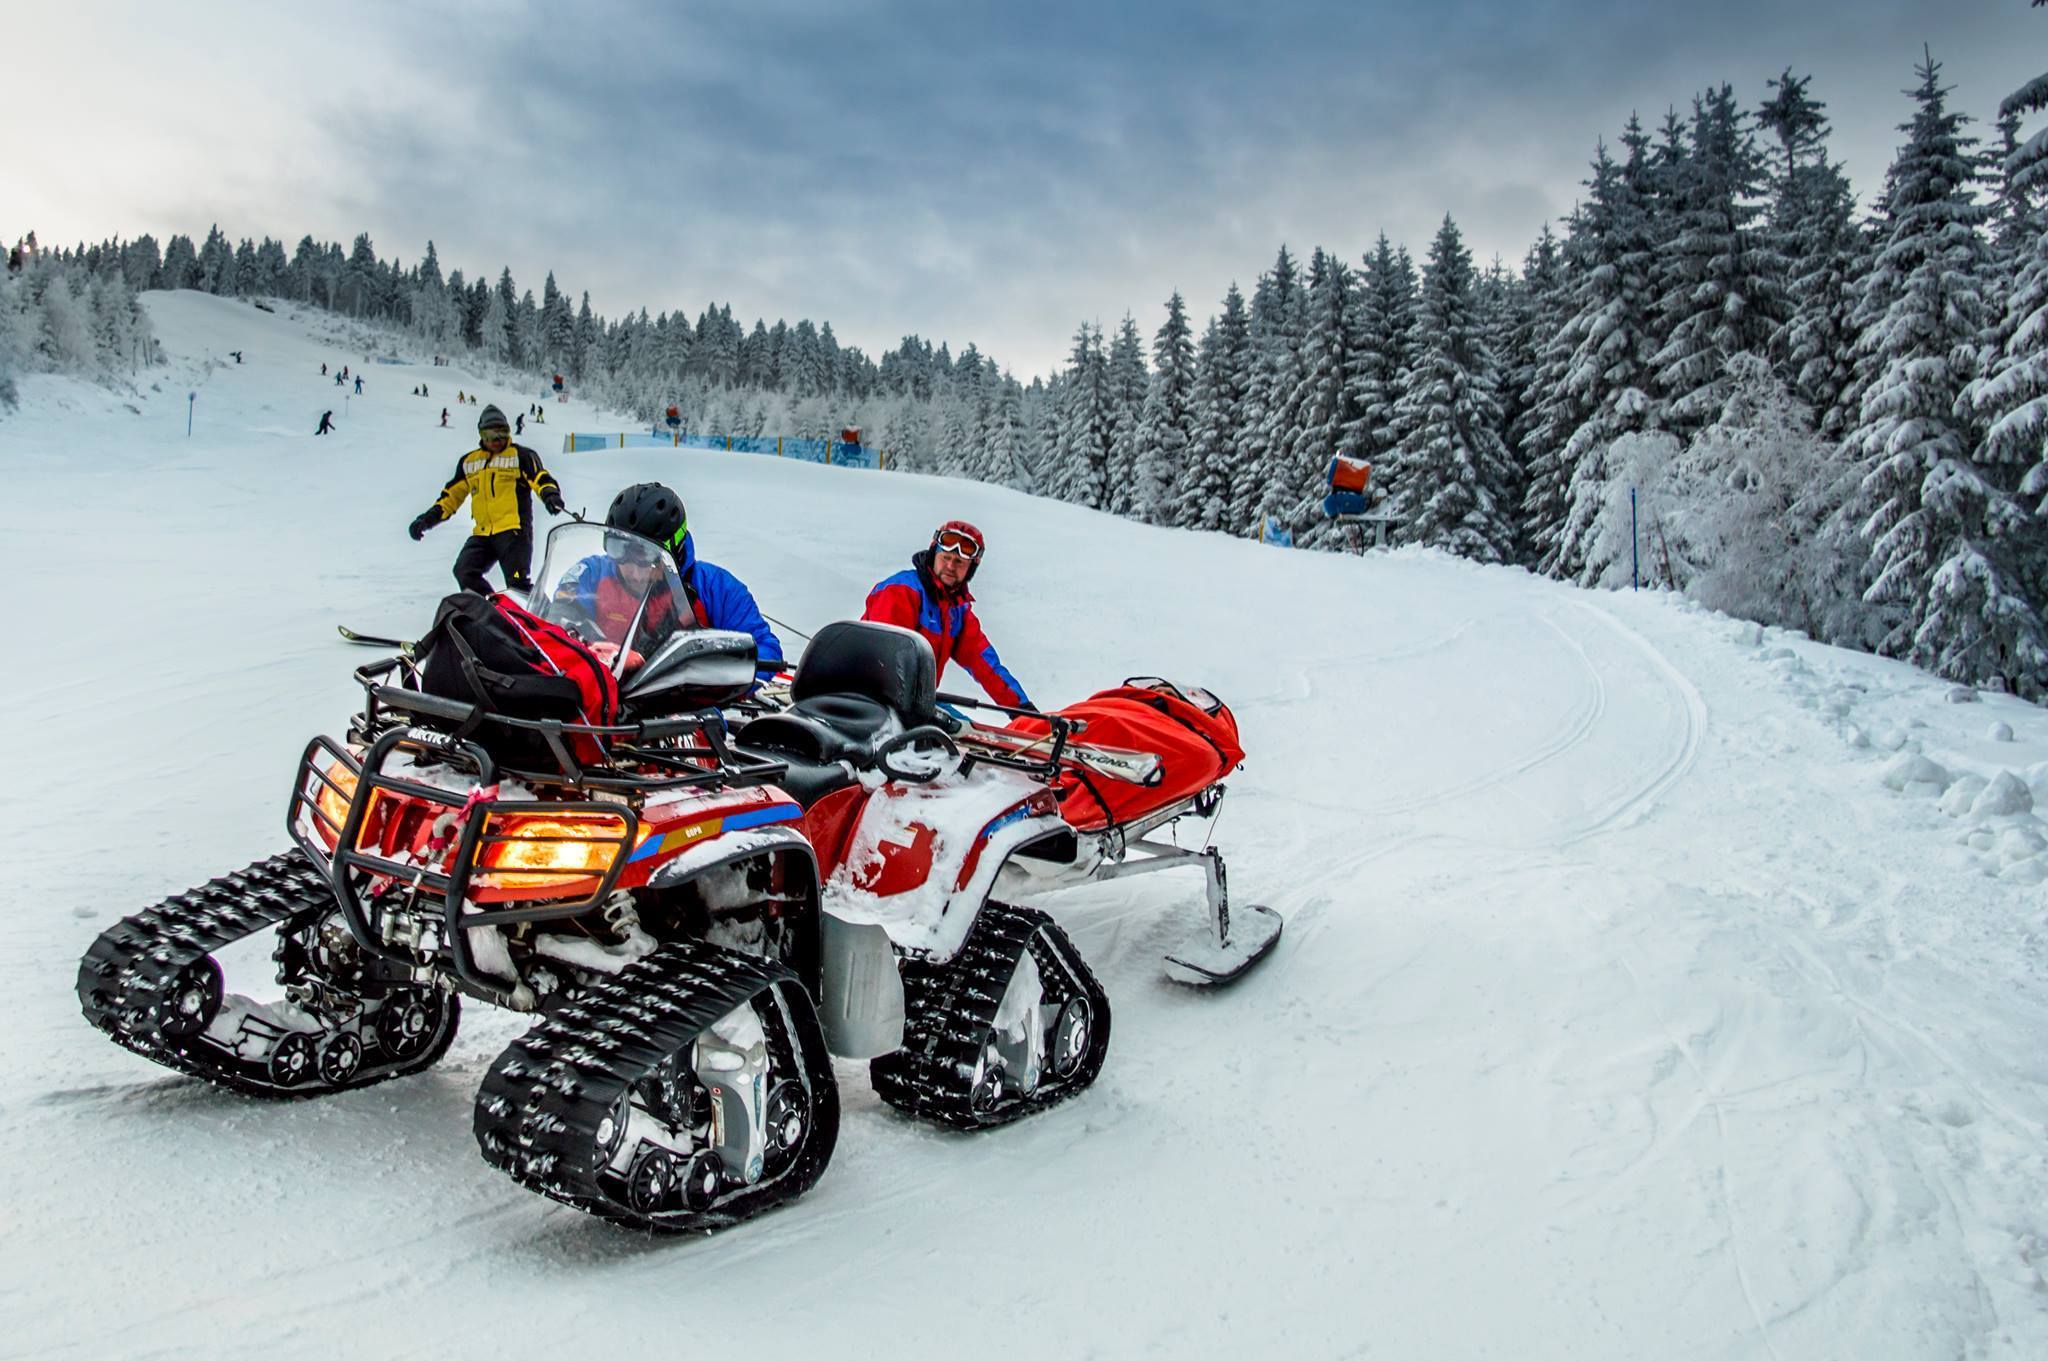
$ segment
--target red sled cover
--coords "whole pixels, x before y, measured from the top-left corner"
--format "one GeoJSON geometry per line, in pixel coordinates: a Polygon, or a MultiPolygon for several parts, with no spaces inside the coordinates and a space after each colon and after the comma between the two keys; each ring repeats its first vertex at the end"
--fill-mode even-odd
{"type": "MultiPolygon", "coordinates": [[[[1185,693],[1167,681],[1144,677],[1098,693],[1058,711],[1062,717],[1086,721],[1087,730],[1075,741],[1156,754],[1162,761],[1158,780],[1149,786],[1136,784],[1068,765],[1056,785],[1063,818],[1081,831],[1132,821],[1184,799],[1222,780],[1239,766],[1243,758],[1236,722],[1228,707],[1201,689],[1185,693]]],[[[1039,737],[1050,729],[1043,719],[1020,716],[1009,729],[1039,737]]]]}

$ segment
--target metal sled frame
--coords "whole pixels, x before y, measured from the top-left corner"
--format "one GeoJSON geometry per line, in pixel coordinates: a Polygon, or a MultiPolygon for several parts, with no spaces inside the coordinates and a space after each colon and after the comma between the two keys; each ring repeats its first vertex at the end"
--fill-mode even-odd
{"type": "Polygon", "coordinates": [[[1184,816],[1212,815],[1226,790],[1221,782],[1127,824],[1114,824],[1098,831],[1075,831],[1078,843],[1092,843],[1098,858],[1083,881],[1105,881],[1182,867],[1199,867],[1204,873],[1209,922],[1208,934],[1164,957],[1169,979],[1192,987],[1232,983],[1266,957],[1278,942],[1284,922],[1280,915],[1264,905],[1241,905],[1233,915],[1228,895],[1227,871],[1221,851],[1213,846],[1191,849],[1152,840],[1150,834],[1184,816]]]}

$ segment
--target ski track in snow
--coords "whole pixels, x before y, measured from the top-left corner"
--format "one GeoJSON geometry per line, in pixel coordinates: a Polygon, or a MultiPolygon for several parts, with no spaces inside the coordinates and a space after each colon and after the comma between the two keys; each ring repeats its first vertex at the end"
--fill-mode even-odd
{"type": "Polygon", "coordinates": [[[1288,918],[1275,955],[1232,989],[1204,994],[1165,983],[1160,957],[1202,924],[1200,876],[1190,870],[1043,896],[1110,992],[1114,1039],[1096,1086],[1041,1117],[976,1137],[931,1130],[882,1106],[858,1063],[841,1062],[842,1136],[820,1185],[790,1207],[711,1238],[644,1240],[536,1198],[481,1164],[469,1127],[477,1082],[523,1020],[473,1005],[447,1059],[430,1073],[315,1102],[251,1102],[157,1070],[88,1029],[71,992],[78,956],[120,914],[280,848],[283,793],[307,737],[336,729],[359,698],[335,623],[408,636],[432,614],[461,533],[403,534],[466,442],[407,388],[473,389],[510,411],[529,399],[465,371],[366,365],[345,324],[179,293],[148,299],[175,367],[133,402],[34,378],[0,436],[21,505],[93,504],[105,548],[73,562],[74,529],[30,518],[0,543],[21,637],[39,639],[40,665],[0,675],[0,702],[19,715],[4,803],[14,877],[0,895],[0,984],[16,1002],[0,1062],[0,1357],[406,1355],[673,1349],[677,1329],[735,1328],[765,1356],[1453,1356],[2014,1358],[2048,1356],[2048,896],[2033,814],[1969,817],[1878,781],[1893,752],[1924,752],[1954,774],[2019,773],[2048,805],[2048,714],[1994,697],[1957,705],[1926,675],[1647,596],[1598,594],[1413,551],[1346,559],[1144,527],[967,483],[664,450],[558,455],[562,432],[620,425],[572,402],[528,433],[577,505],[600,510],[618,484],[659,476],[683,490],[702,553],[748,580],[767,612],[806,632],[847,613],[943,519],[965,514],[992,535],[976,589],[984,622],[1036,699],[1056,703],[1146,671],[1208,684],[1235,707],[1249,756],[1213,829],[1237,896],[1288,918]],[[358,363],[369,381],[335,436],[307,442],[328,393],[320,360],[358,363]],[[197,388],[199,426],[184,439],[185,390],[197,388]]]}

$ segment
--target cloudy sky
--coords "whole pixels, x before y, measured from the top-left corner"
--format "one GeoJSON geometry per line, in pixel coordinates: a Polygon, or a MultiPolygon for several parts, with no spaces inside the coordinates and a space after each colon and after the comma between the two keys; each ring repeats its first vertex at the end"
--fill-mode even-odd
{"type": "Polygon", "coordinates": [[[742,320],[811,317],[876,356],[907,333],[983,348],[1024,378],[1059,365],[1077,323],[1135,315],[1148,338],[1177,287],[1200,325],[1233,279],[1249,288],[1283,241],[1304,255],[1317,244],[1355,260],[1382,229],[1420,255],[1447,211],[1480,257],[1517,262],[1543,223],[1570,210],[1594,145],[1638,109],[1649,124],[1708,84],[1729,80],[1752,108],[1783,68],[1809,74],[1835,125],[1834,147],[1866,200],[1882,182],[1925,42],[1965,111],[1988,123],[2001,97],[2048,64],[2048,13],[2015,0],[1564,0],[1305,3],[850,3],[846,0],[686,0],[680,3],[166,4],[71,0],[28,6],[7,20],[0,234],[66,242],[151,232],[348,240],[368,230],[380,255],[414,261],[432,238],[445,265],[494,276],[502,265],[536,293],[547,271],[606,315],[730,302],[742,320]]]}

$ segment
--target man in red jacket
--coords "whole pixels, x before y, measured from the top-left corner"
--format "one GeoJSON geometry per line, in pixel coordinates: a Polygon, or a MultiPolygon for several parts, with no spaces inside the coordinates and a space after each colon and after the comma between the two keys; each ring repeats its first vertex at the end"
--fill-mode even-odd
{"type": "Polygon", "coordinates": [[[986,543],[980,531],[968,522],[952,520],[939,527],[927,548],[913,556],[913,568],[897,573],[874,586],[867,599],[863,619],[903,627],[920,633],[931,644],[941,678],[949,660],[958,659],[996,703],[1020,709],[1035,709],[1016,678],[1005,667],[976,619],[967,585],[983,558],[986,543]]]}

